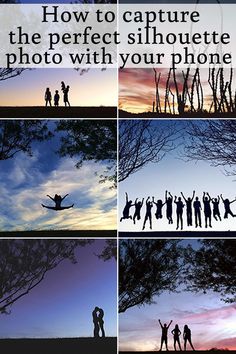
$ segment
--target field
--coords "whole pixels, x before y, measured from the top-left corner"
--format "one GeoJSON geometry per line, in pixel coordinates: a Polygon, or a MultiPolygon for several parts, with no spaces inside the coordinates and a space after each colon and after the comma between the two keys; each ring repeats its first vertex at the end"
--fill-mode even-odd
{"type": "Polygon", "coordinates": [[[209,238],[207,237],[212,238],[214,237],[219,238],[236,237],[236,231],[158,231],[151,231],[145,232],[139,231],[141,232],[119,232],[119,237],[122,238],[156,238],[209,238]]]}
{"type": "Polygon", "coordinates": [[[104,106],[96,107],[47,107],[39,106],[33,107],[0,107],[0,118],[20,118],[24,119],[25,118],[117,118],[117,107],[102,107],[104,106]]]}
{"type": "Polygon", "coordinates": [[[41,353],[50,354],[79,354],[77,353],[86,354],[84,353],[93,354],[117,354],[117,339],[114,337],[108,337],[106,338],[101,338],[97,339],[91,338],[69,338],[29,339],[25,338],[21,339],[0,339],[0,351],[3,353],[11,353],[34,354],[43,354],[41,353]]]}
{"type": "Polygon", "coordinates": [[[117,231],[115,230],[72,230],[58,230],[40,231],[36,231],[32,230],[32,231],[5,231],[0,232],[0,238],[3,237],[9,238],[22,237],[53,238],[63,237],[64,238],[113,238],[117,237],[117,231]]]}

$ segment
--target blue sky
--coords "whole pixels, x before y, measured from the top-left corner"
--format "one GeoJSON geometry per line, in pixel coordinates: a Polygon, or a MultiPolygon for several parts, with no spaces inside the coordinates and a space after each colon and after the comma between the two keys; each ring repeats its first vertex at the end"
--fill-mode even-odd
{"type": "Polygon", "coordinates": [[[25,337],[32,338],[36,337],[40,338],[57,337],[72,337],[93,336],[92,310],[97,306],[103,308],[105,313],[104,317],[106,336],[116,336],[117,330],[117,286],[116,263],[115,259],[105,262],[97,258],[95,254],[99,254],[102,250],[105,244],[105,240],[96,240],[93,244],[76,250],[77,264],[73,264],[67,260],[64,261],[55,268],[47,273],[45,279],[27,295],[18,300],[13,306],[10,315],[0,315],[1,338],[18,338],[25,337]]]}
{"type": "MultiPolygon", "coordinates": [[[[116,191],[111,189],[111,183],[99,184],[99,176],[104,170],[107,164],[90,162],[86,163],[79,169],[75,168],[75,165],[78,160],[69,158],[61,158],[55,153],[59,146],[57,137],[45,142],[33,144],[33,156],[30,157],[22,153],[16,154],[14,158],[0,162],[1,168],[0,190],[2,203],[1,203],[0,226],[0,231],[21,230],[34,230],[69,229],[73,230],[86,229],[116,229],[116,191]],[[69,192],[69,196],[63,201],[62,205],[70,205],[74,203],[74,208],[67,210],[57,212],[53,210],[49,210],[41,207],[42,203],[50,206],[54,206],[52,201],[46,195],[48,194],[52,196],[59,194],[63,196],[69,192]]],[[[51,126],[55,123],[49,122],[51,126]]]]}
{"type": "MultiPolygon", "coordinates": [[[[212,198],[222,193],[224,198],[235,199],[235,177],[226,176],[222,167],[213,167],[207,162],[186,162],[182,154],[183,145],[178,145],[182,139],[178,139],[176,148],[165,156],[158,164],[151,163],[119,184],[119,217],[121,217],[125,202],[125,192],[128,192],[130,199],[134,201],[136,197],[139,198],[153,196],[157,199],[165,200],[165,190],[171,191],[172,195],[179,197],[181,190],[187,198],[192,195],[194,189],[202,202],[202,195],[203,191],[208,192],[212,198]]],[[[175,231],[176,227],[176,208],[173,204],[173,225],[168,225],[165,205],[163,208],[163,219],[155,220],[155,214],[156,207],[154,206],[152,210],[153,220],[153,230],[166,231],[175,231]]],[[[132,220],[125,220],[119,223],[119,230],[124,231],[139,231],[142,229],[145,212],[145,202],[141,212],[142,219],[134,225],[132,220]]],[[[235,221],[230,215],[229,218],[217,223],[212,217],[212,231],[221,231],[236,230],[235,221]]],[[[184,230],[194,231],[192,230],[206,230],[205,227],[200,228],[190,227],[186,227],[186,207],[183,212],[184,224],[184,230]]],[[[158,120],[155,124],[163,127],[167,124],[175,124],[170,121],[165,121],[158,120]]],[[[232,212],[236,214],[236,202],[231,205],[232,212]]],[[[221,217],[223,217],[224,209],[222,201],[220,207],[221,217]]],[[[177,129],[184,124],[180,119],[177,123],[177,129]]],[[[148,222],[145,231],[149,231],[149,226],[148,222]]],[[[133,216],[134,207],[130,211],[133,216]]],[[[183,131],[182,137],[186,135],[183,131]]]]}

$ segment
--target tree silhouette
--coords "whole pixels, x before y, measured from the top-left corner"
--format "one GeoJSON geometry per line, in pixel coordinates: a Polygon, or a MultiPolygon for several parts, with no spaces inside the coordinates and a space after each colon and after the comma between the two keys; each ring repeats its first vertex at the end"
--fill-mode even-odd
{"type": "MultiPolygon", "coordinates": [[[[27,69],[21,68],[15,68],[11,69],[5,68],[0,68],[0,81],[2,81],[15,77],[19,75],[25,70],[27,69]]],[[[5,3],[9,3],[7,0],[5,3]]]]}
{"type": "Polygon", "coordinates": [[[178,240],[139,240],[124,240],[120,241],[119,254],[119,312],[124,312],[128,309],[136,305],[140,306],[145,304],[149,304],[153,303],[153,297],[158,296],[165,291],[175,291],[180,282],[180,274],[183,262],[181,261],[182,253],[178,240]]]}
{"type": "Polygon", "coordinates": [[[122,120],[119,124],[119,164],[118,181],[123,181],[132,174],[137,172],[150,162],[157,163],[162,160],[166,153],[174,149],[175,147],[174,141],[176,141],[179,130],[177,130],[175,124],[169,125],[167,124],[162,128],[152,121],[148,120],[122,120]]]}
{"type": "Polygon", "coordinates": [[[236,122],[233,120],[207,120],[209,121],[188,122],[187,130],[188,139],[186,139],[185,152],[185,156],[189,159],[210,161],[212,166],[223,166],[227,168],[233,168],[227,172],[230,175],[235,175],[236,171],[234,167],[236,164],[236,122]]]}
{"type": "Polygon", "coordinates": [[[117,126],[116,121],[112,120],[84,120],[62,121],[62,120],[57,123],[57,131],[65,133],[61,138],[61,146],[59,150],[60,156],[67,156],[72,157],[76,156],[79,159],[75,167],[80,168],[84,162],[92,160],[96,162],[105,161],[107,165],[104,175],[100,176],[101,181],[110,181],[116,184],[116,171],[117,149],[117,126]]]}
{"type": "Polygon", "coordinates": [[[46,121],[40,120],[0,120],[0,160],[4,160],[12,158],[17,153],[21,151],[30,155],[32,155],[31,146],[34,141],[42,141],[48,139],[52,137],[52,133],[48,129],[46,121]]]}
{"type": "Polygon", "coordinates": [[[116,261],[117,259],[117,240],[109,239],[107,241],[106,239],[106,244],[103,250],[98,256],[98,258],[103,259],[101,260],[107,261],[114,258],[116,261]]]}
{"type": "Polygon", "coordinates": [[[185,275],[188,283],[187,289],[191,291],[198,292],[203,291],[204,293],[208,291],[213,291],[221,294],[223,301],[230,303],[236,302],[236,279],[235,275],[236,271],[236,241],[228,239],[219,240],[213,239],[215,240],[202,240],[200,249],[194,250],[188,249],[188,253],[186,255],[186,260],[188,264],[185,275]]]}

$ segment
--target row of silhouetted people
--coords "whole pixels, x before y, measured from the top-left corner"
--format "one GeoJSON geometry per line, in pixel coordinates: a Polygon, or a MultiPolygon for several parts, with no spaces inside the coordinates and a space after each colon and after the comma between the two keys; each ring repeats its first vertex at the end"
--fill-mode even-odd
{"type": "MultiPolygon", "coordinates": [[[[172,322],[172,319],[168,325],[165,323],[163,326],[159,318],[159,320],[158,320],[162,330],[161,340],[161,344],[160,351],[162,351],[163,345],[165,345],[167,352],[168,350],[168,331],[170,326],[172,322]]],[[[177,345],[178,343],[179,350],[182,351],[180,340],[181,332],[177,323],[174,328],[171,332],[172,336],[173,335],[174,342],[174,346],[175,352],[177,349],[177,345]]],[[[184,349],[186,352],[187,344],[188,342],[191,347],[193,351],[194,350],[195,350],[193,346],[191,336],[191,332],[190,328],[186,325],[184,327],[183,333],[184,345],[184,349]]]]}
{"type": "MultiPolygon", "coordinates": [[[[64,82],[62,80],[61,85],[61,90],[63,93],[63,99],[65,106],[70,106],[68,95],[70,86],[66,86],[64,82]]],[[[51,92],[49,88],[46,88],[45,95],[45,106],[47,106],[47,105],[51,106],[52,96],[51,92]]],[[[59,106],[59,102],[60,98],[59,92],[60,91],[56,90],[54,96],[54,106],[58,107],[59,106]]]]}
{"type": "MultiPolygon", "coordinates": [[[[214,219],[221,222],[220,208],[219,210],[220,201],[222,201],[224,208],[224,218],[228,218],[229,215],[235,218],[236,214],[231,211],[230,205],[236,201],[236,199],[230,201],[228,198],[224,199],[222,195],[212,198],[210,197],[209,193],[203,192],[202,203],[197,196],[195,198],[195,191],[193,191],[192,197],[185,197],[181,191],[181,197],[173,197],[170,192],[166,191],[165,194],[165,201],[159,199],[155,201],[154,197],[146,199],[146,209],[143,226],[143,231],[145,228],[147,220],[150,224],[150,229],[152,229],[152,209],[155,204],[156,208],[155,215],[156,219],[162,219],[162,213],[164,205],[166,205],[166,217],[169,224],[173,224],[173,202],[176,206],[177,225],[176,229],[183,228],[183,212],[186,205],[186,210],[187,226],[193,226],[193,209],[194,211],[194,215],[195,227],[202,227],[202,221],[201,214],[203,209],[205,223],[205,227],[212,227],[212,214],[214,219]]],[[[126,203],[123,211],[123,215],[120,219],[120,221],[127,219],[132,219],[135,225],[136,220],[141,220],[141,212],[144,202],[144,197],[141,201],[136,198],[134,203],[128,198],[128,194],[126,192],[126,203]],[[131,212],[131,207],[135,208],[132,217],[131,212]]]]}

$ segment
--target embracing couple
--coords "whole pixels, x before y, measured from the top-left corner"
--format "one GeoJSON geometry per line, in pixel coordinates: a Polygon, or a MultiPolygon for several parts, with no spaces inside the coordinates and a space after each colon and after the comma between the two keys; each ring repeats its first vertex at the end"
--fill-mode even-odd
{"type": "Polygon", "coordinates": [[[103,318],[104,316],[104,312],[102,308],[96,307],[95,307],[92,313],[93,320],[94,326],[94,337],[100,337],[99,333],[101,329],[101,337],[105,337],[104,322],[103,318]]]}

